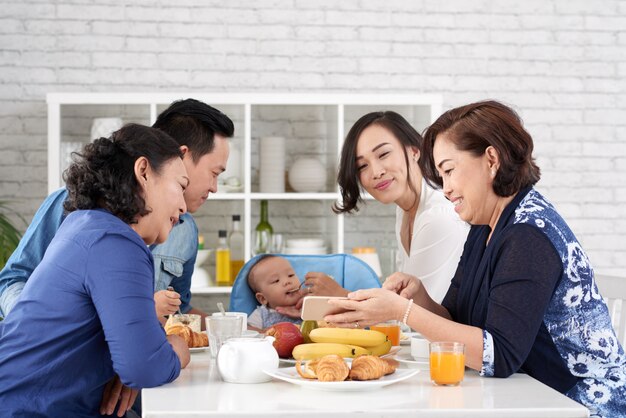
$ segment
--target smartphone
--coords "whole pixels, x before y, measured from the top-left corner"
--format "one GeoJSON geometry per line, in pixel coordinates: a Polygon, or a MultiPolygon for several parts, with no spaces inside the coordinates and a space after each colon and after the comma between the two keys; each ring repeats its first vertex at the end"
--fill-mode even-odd
{"type": "Polygon", "coordinates": [[[345,311],[341,308],[330,304],[327,302],[330,300],[348,299],[344,297],[313,296],[307,296],[303,299],[303,303],[301,313],[301,318],[304,320],[322,320],[326,315],[338,313],[345,311]]]}

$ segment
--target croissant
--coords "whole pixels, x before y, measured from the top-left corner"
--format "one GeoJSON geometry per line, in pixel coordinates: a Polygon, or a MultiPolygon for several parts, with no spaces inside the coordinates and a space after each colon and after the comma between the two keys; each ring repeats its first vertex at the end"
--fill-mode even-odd
{"type": "Polygon", "coordinates": [[[303,364],[301,359],[296,364],[296,369],[299,375],[307,379],[317,379],[324,382],[343,381],[348,377],[349,369],[342,357],[335,355],[327,355],[322,358],[306,361],[303,364]]]}
{"type": "Polygon", "coordinates": [[[363,355],[356,358],[352,361],[352,367],[349,374],[349,378],[352,380],[374,380],[391,373],[395,372],[396,366],[377,356],[367,355],[363,355]]]}
{"type": "Polygon", "coordinates": [[[182,324],[178,324],[166,325],[165,330],[167,335],[175,335],[179,336],[185,340],[189,348],[204,347],[208,346],[208,336],[204,333],[197,333],[191,330],[188,326],[182,324]]]}
{"type": "Polygon", "coordinates": [[[299,375],[304,378],[309,379],[317,379],[316,370],[319,359],[315,359],[306,361],[301,360],[301,359],[296,362],[296,369],[299,375]]]}
{"type": "Polygon", "coordinates": [[[319,361],[315,369],[316,374],[319,381],[327,382],[340,381],[344,381],[348,377],[350,370],[342,357],[334,354],[323,356],[319,361]]]}

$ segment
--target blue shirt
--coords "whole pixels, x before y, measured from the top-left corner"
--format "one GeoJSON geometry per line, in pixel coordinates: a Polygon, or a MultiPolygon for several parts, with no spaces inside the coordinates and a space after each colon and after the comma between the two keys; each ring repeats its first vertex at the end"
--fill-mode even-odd
{"type": "Polygon", "coordinates": [[[594,416],[617,417],[626,414],[626,358],[613,329],[607,307],[598,291],[590,262],[573,233],[551,204],[536,190],[529,188],[519,192],[504,210],[487,245],[487,239],[491,231],[489,226],[472,226],[458,269],[443,303],[455,321],[483,328],[483,366],[480,374],[485,376],[506,377],[516,372],[524,372],[586,406],[594,416]]]}
{"type": "MultiPolygon", "coordinates": [[[[0,317],[6,316],[16,303],[23,288],[33,271],[41,261],[51,241],[65,218],[63,204],[67,198],[67,190],[63,188],[50,194],[41,205],[17,247],[0,273],[0,317]]],[[[155,276],[154,285],[154,291],[164,290],[171,285],[181,296],[181,311],[187,313],[191,308],[190,304],[191,296],[191,278],[197,253],[198,230],[193,217],[187,213],[180,217],[181,222],[174,227],[165,243],[151,247],[154,259],[155,276]]]]}
{"type": "Polygon", "coordinates": [[[105,384],[117,373],[124,384],[133,388],[153,387],[173,381],[180,373],[180,363],[156,317],[153,296],[153,262],[151,253],[139,235],[120,219],[103,210],[86,210],[71,213],[57,232],[40,264],[33,272],[11,314],[0,325],[0,380],[2,387],[0,394],[0,416],[37,416],[80,417],[97,416],[105,384]]]}

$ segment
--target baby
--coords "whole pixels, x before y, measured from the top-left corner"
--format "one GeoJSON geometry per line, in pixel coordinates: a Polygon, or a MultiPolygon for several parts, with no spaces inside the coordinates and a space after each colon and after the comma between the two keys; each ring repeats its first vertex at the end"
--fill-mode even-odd
{"type": "Polygon", "coordinates": [[[284,322],[301,323],[301,319],[289,317],[274,310],[278,306],[295,306],[304,295],[300,290],[300,281],[290,263],[284,257],[268,255],[261,258],[250,270],[247,278],[248,284],[260,305],[248,318],[248,325],[258,329],[264,329],[278,322],[284,322]]]}

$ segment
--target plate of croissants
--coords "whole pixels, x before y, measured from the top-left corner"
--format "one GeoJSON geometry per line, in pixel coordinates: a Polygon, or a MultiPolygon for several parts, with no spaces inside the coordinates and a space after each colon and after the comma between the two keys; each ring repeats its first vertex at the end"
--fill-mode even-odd
{"type": "Polygon", "coordinates": [[[178,335],[186,341],[191,353],[192,352],[203,351],[208,348],[208,335],[204,332],[195,332],[187,325],[179,323],[168,324],[166,321],[165,328],[166,335],[178,335]]]}
{"type": "Polygon", "coordinates": [[[309,388],[320,390],[345,391],[357,391],[370,390],[382,387],[405,380],[419,373],[420,369],[397,369],[397,363],[390,359],[382,359],[378,356],[364,355],[354,358],[350,365],[341,357],[337,355],[329,355],[313,360],[298,360],[295,367],[283,368],[272,370],[264,370],[265,373],[277,379],[309,388]]]}

